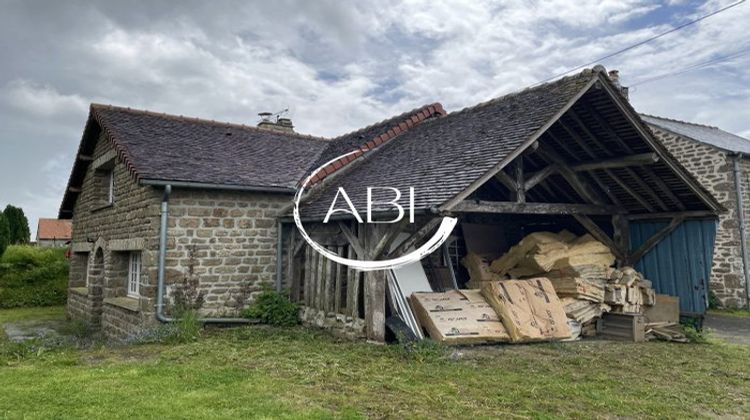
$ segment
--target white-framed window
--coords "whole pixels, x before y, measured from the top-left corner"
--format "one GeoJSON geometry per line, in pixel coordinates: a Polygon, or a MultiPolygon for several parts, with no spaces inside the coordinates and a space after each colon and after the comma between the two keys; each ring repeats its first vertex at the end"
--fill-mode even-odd
{"type": "Polygon", "coordinates": [[[106,175],[107,189],[107,202],[108,204],[112,204],[114,200],[114,187],[115,181],[114,170],[110,170],[106,175]]]}
{"type": "Polygon", "coordinates": [[[139,297],[139,290],[141,267],[141,252],[131,252],[129,255],[128,282],[127,283],[127,295],[131,297],[139,297]]]}

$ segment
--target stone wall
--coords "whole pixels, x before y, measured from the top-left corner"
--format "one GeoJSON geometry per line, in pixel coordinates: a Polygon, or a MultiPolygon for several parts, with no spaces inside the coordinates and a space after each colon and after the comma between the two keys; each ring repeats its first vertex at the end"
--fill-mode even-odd
{"type": "Polygon", "coordinates": [[[265,286],[273,287],[275,283],[277,234],[276,217],[280,209],[290,203],[290,195],[241,192],[228,192],[174,189],[170,201],[169,237],[166,267],[166,280],[169,290],[176,283],[182,282],[192,272],[200,281],[201,289],[205,294],[204,314],[214,316],[235,316],[265,286]]]}
{"type": "MultiPolygon", "coordinates": [[[[723,151],[692,140],[681,137],[669,132],[651,127],[655,135],[680,162],[728,211],[719,216],[710,281],[710,288],[724,307],[739,307],[745,305],[745,289],[741,251],[739,225],[732,159],[723,151]]],[[[745,218],[750,217],[750,180],[748,176],[750,169],[750,163],[745,159],[742,163],[744,175],[741,179],[744,191],[743,196],[745,218]]]]}
{"type": "Polygon", "coordinates": [[[300,317],[303,325],[317,327],[325,330],[338,337],[350,339],[361,339],[366,338],[366,325],[364,319],[358,318],[332,312],[327,312],[313,308],[307,307],[302,307],[300,311],[300,317]]]}
{"type": "Polygon", "coordinates": [[[105,335],[119,336],[123,334],[113,334],[115,317],[103,315],[117,310],[105,298],[125,297],[127,284],[126,265],[123,271],[122,258],[127,252],[138,251],[142,253],[143,269],[140,278],[140,298],[132,298],[132,305],[142,309],[137,319],[125,317],[115,322],[123,329],[134,333],[156,324],[154,317],[156,279],[154,270],[146,270],[145,267],[155,267],[158,248],[159,208],[161,197],[158,190],[151,187],[139,185],[122,162],[118,159],[110,142],[102,134],[95,147],[92,163],[87,170],[82,187],[74,208],[72,246],[74,253],[69,280],[69,291],[68,314],[71,318],[82,319],[95,325],[100,324],[105,335]],[[110,170],[114,173],[114,201],[108,205],[106,198],[108,188],[104,188],[101,174],[110,170]],[[97,251],[101,253],[100,268],[94,264],[94,255],[97,251]],[[89,271],[89,286],[85,285],[86,271],[89,271]],[[126,329],[122,322],[132,322],[126,329]],[[97,271],[97,276],[91,276],[92,269],[97,271]]]}

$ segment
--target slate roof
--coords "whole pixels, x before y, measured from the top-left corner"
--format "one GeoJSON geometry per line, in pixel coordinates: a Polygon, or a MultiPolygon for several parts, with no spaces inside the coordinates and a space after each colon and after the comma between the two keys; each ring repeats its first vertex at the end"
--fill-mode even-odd
{"type": "Polygon", "coordinates": [[[325,139],[291,133],[284,133],[247,126],[174,116],[111,106],[93,105],[92,109],[101,125],[123,151],[138,179],[179,181],[211,184],[294,189],[298,180],[306,173],[311,157],[319,155],[328,145],[325,139]]]}
{"type": "Polygon", "coordinates": [[[725,131],[715,127],[649,115],[642,114],[641,118],[648,124],[658,128],[664,129],[693,140],[702,143],[721,149],[725,151],[734,152],[750,155],[750,140],[725,131]]]}
{"type": "MultiPolygon", "coordinates": [[[[80,157],[92,154],[102,129],[134,177],[143,182],[184,182],[214,188],[238,187],[290,193],[294,192],[299,181],[310,171],[336,156],[360,148],[367,150],[367,145],[381,144],[427,119],[444,113],[441,104],[431,104],[382,121],[359,130],[330,139],[289,132],[272,131],[255,127],[166,114],[108,105],[92,104],[84,133],[60,210],[60,218],[72,217],[72,209],[90,161],[80,157]]],[[[326,173],[330,173],[344,165],[337,162],[336,168],[326,168],[326,173]]]]}
{"type": "Polygon", "coordinates": [[[37,240],[50,240],[54,239],[61,240],[70,240],[72,237],[72,224],[70,220],[65,220],[45,218],[40,218],[38,222],[37,235],[37,240]]]}
{"type": "MultiPolygon", "coordinates": [[[[370,156],[337,177],[301,207],[302,218],[316,219],[325,215],[339,187],[344,188],[358,210],[366,208],[366,186],[392,186],[406,193],[409,187],[415,187],[415,208],[423,210],[441,205],[461,192],[526,141],[597,76],[595,71],[585,70],[579,74],[498,98],[445,116],[424,122],[374,151],[370,156]]],[[[376,201],[393,199],[393,192],[372,195],[376,201]]],[[[391,210],[389,206],[375,206],[375,210],[391,210]]]]}

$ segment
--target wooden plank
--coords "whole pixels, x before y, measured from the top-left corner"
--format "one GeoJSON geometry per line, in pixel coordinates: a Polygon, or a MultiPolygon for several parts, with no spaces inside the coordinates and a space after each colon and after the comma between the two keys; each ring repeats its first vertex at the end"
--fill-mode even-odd
{"type": "Polygon", "coordinates": [[[523,203],[526,201],[524,179],[523,159],[523,155],[518,156],[514,164],[514,168],[515,180],[516,187],[514,193],[514,198],[516,202],[523,203]]]}
{"type": "Polygon", "coordinates": [[[572,165],[571,169],[577,172],[600,169],[623,168],[633,166],[641,166],[656,163],[659,159],[657,153],[644,153],[640,154],[636,154],[623,157],[588,162],[572,165]]]}
{"type": "Polygon", "coordinates": [[[622,205],[620,201],[614,193],[612,192],[610,187],[603,182],[601,178],[596,172],[592,171],[593,172],[589,172],[589,175],[599,187],[607,196],[614,205],[622,207],[622,205]]]}
{"type": "Polygon", "coordinates": [[[559,172],[576,192],[586,201],[594,204],[601,205],[605,203],[603,201],[598,195],[588,184],[588,183],[577,175],[567,164],[564,159],[551,149],[540,146],[538,150],[541,155],[559,167],[559,172]]]}
{"type": "Polygon", "coordinates": [[[622,209],[615,206],[605,206],[586,204],[552,203],[527,203],[505,202],[479,201],[469,201],[467,200],[454,207],[453,212],[481,213],[500,214],[498,213],[519,214],[577,214],[608,215],[622,213],[622,209]]]}
{"type": "Polygon", "coordinates": [[[395,239],[402,230],[404,226],[408,221],[406,217],[397,223],[391,224],[381,236],[371,253],[368,257],[370,259],[378,259],[385,249],[390,246],[395,239]]]}
{"type": "Polygon", "coordinates": [[[548,166],[541,170],[531,174],[529,178],[524,182],[524,188],[527,192],[533,188],[542,181],[559,169],[553,164],[548,166]]]}
{"type": "MultiPolygon", "coordinates": [[[[614,130],[611,126],[593,107],[587,106],[586,109],[594,118],[599,125],[606,131],[608,135],[618,143],[627,153],[632,154],[633,150],[614,130]]],[[[665,185],[653,171],[647,168],[650,178],[655,181],[661,192],[677,205],[679,209],[685,209],[684,205],[668,186],[665,185]]],[[[669,162],[665,161],[669,167],[671,166],[669,162]]],[[[650,144],[650,140],[646,139],[646,142],[650,144]]],[[[635,125],[637,125],[637,123],[630,121],[635,125]]],[[[639,131],[640,131],[640,127],[636,127],[639,131]]],[[[682,178],[681,173],[680,176],[682,178]]]]}
{"type": "Polygon", "coordinates": [[[613,230],[613,240],[625,253],[629,254],[630,246],[630,234],[629,223],[627,219],[624,215],[613,215],[612,220],[613,230]]]}
{"type": "MultiPolygon", "coordinates": [[[[337,278],[337,274],[339,265],[333,261],[326,259],[326,275],[324,293],[324,306],[326,311],[330,313],[335,311],[336,290],[337,278]]],[[[329,250],[337,254],[337,247],[331,247],[329,250]]]]}
{"type": "Polygon", "coordinates": [[[516,191],[517,187],[516,181],[512,178],[505,172],[501,169],[496,175],[495,173],[495,178],[503,184],[507,188],[512,192],[516,191]]]}
{"type": "Polygon", "coordinates": [[[365,273],[365,290],[365,322],[367,339],[376,342],[385,342],[385,296],[386,272],[381,270],[371,271],[365,273]]]}
{"type": "Polygon", "coordinates": [[[316,252],[317,270],[315,294],[315,307],[321,310],[325,310],[325,303],[324,299],[325,295],[325,284],[327,275],[326,271],[329,260],[320,254],[316,252]]]}
{"type": "MultiPolygon", "coordinates": [[[[335,273],[334,300],[333,311],[337,313],[342,313],[342,306],[347,302],[342,302],[342,298],[343,288],[346,281],[347,271],[347,266],[342,265],[338,264],[333,264],[336,268],[335,273]]],[[[345,250],[343,246],[338,246],[336,250],[337,255],[344,256],[345,250]]]]}
{"type": "Polygon", "coordinates": [[[304,289],[303,297],[305,306],[310,307],[311,303],[310,299],[311,291],[310,291],[313,280],[313,257],[312,253],[315,252],[308,246],[304,248],[305,250],[305,271],[304,275],[305,277],[303,285],[304,289]]]}
{"type": "Polygon", "coordinates": [[[595,239],[603,243],[612,250],[613,254],[621,261],[627,260],[627,256],[625,251],[621,249],[595,222],[586,215],[578,214],[573,214],[573,216],[595,239]]]}
{"type": "Polygon", "coordinates": [[[339,222],[338,225],[342,233],[351,247],[353,247],[359,259],[367,258],[365,251],[360,238],[358,238],[346,224],[342,222],[339,222]]]}
{"type": "Polygon", "coordinates": [[[664,211],[669,211],[669,208],[660,197],[654,190],[654,189],[647,185],[639,175],[631,168],[624,168],[624,170],[634,181],[642,189],[646,191],[651,197],[659,206],[664,211]]]}
{"type": "Polygon", "coordinates": [[[627,214],[627,219],[632,221],[637,220],[648,220],[671,219],[675,217],[682,216],[686,218],[697,218],[716,217],[717,215],[713,211],[705,210],[700,210],[698,211],[670,212],[634,214],[627,214]]]}
{"type": "Polygon", "coordinates": [[[654,207],[639,194],[635,191],[626,183],[609,170],[605,170],[605,173],[612,179],[624,190],[641,204],[647,211],[651,212],[655,212],[654,207]]]}
{"type": "Polygon", "coordinates": [[[677,216],[672,219],[669,224],[657,232],[645,241],[629,258],[628,263],[631,265],[636,263],[663,239],[671,233],[685,220],[685,216],[677,216]]]}
{"type": "Polygon", "coordinates": [[[412,247],[438,226],[442,220],[442,218],[432,218],[416,232],[399,245],[396,249],[389,253],[388,252],[388,256],[399,256],[412,247]]]}
{"type": "Polygon", "coordinates": [[[295,244],[297,230],[293,228],[289,236],[289,243],[287,257],[287,280],[289,285],[290,297],[294,302],[298,301],[299,297],[299,279],[295,278],[294,272],[295,262],[295,256],[293,251],[295,244]]]}
{"type": "MultiPolygon", "coordinates": [[[[354,284],[356,275],[356,271],[350,267],[346,267],[347,296],[346,297],[346,313],[350,315],[354,316],[353,309],[354,303],[354,299],[353,294],[355,286],[354,284]]],[[[351,246],[347,246],[346,249],[347,257],[351,259],[355,257],[354,252],[351,246]]]]}

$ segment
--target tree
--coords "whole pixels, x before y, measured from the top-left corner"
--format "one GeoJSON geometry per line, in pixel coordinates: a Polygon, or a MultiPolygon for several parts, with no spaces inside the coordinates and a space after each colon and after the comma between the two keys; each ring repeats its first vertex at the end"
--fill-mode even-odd
{"type": "Polygon", "coordinates": [[[25,244],[30,242],[30,231],[27,219],[22,209],[8,204],[3,212],[9,231],[9,244],[25,244]]]}
{"type": "Polygon", "coordinates": [[[1,257],[7,247],[10,243],[10,232],[8,224],[3,212],[0,212],[0,255],[1,257]]]}

